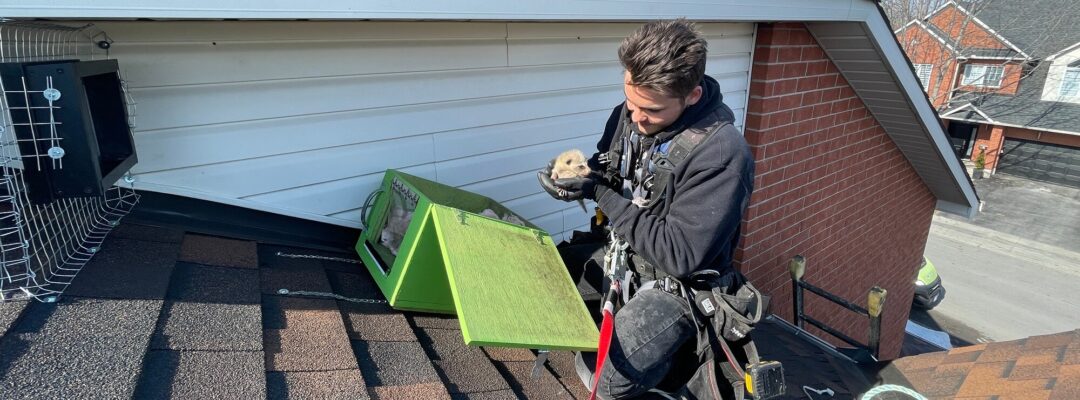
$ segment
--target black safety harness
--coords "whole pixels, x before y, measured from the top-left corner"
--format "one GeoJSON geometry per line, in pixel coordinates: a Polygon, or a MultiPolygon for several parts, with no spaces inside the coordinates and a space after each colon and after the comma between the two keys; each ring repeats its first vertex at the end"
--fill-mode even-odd
{"type": "MultiPolygon", "coordinates": [[[[765,312],[768,300],[737,271],[720,272],[711,268],[696,272],[686,279],[676,279],[627,248],[626,242],[612,232],[605,264],[610,279],[622,289],[622,301],[627,302],[635,289],[658,289],[684,299],[690,304],[694,321],[698,329],[696,353],[699,368],[677,395],[690,398],[722,398],[716,367],[732,388],[736,399],[743,399],[746,393],[757,399],[769,399],[784,393],[783,372],[779,363],[762,361],[749,334],[765,312]],[[634,271],[634,277],[625,271],[634,271]]],[[[667,203],[660,200],[674,191],[672,179],[675,169],[703,143],[732,122],[724,119],[711,120],[714,126],[691,126],[662,144],[638,133],[626,116],[625,104],[616,134],[607,153],[601,155],[600,161],[607,164],[606,175],[614,181],[622,181],[622,195],[633,199],[635,205],[646,208],[665,207],[658,212],[662,216],[667,215],[667,203]]]]}

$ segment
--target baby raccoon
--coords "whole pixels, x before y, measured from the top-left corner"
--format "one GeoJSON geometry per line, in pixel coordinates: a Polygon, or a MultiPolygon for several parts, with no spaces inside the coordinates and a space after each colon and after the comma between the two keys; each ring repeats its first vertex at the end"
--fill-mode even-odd
{"type": "MultiPolygon", "coordinates": [[[[587,160],[583,152],[576,149],[572,149],[559,154],[555,159],[551,174],[553,180],[565,178],[582,177],[588,175],[591,171],[587,164],[587,160]]],[[[588,213],[582,198],[577,201],[584,211],[588,213]]]]}

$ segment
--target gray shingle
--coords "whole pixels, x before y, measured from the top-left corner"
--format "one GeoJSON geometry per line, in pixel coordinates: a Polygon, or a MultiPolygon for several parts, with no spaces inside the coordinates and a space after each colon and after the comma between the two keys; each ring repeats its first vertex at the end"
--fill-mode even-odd
{"type": "Polygon", "coordinates": [[[19,398],[130,398],[134,392],[147,345],[163,301],[153,300],[111,300],[64,297],[58,304],[31,303],[23,317],[0,342],[0,397],[17,393],[19,398]]]}
{"type": "Polygon", "coordinates": [[[996,0],[976,9],[976,17],[1029,55],[1038,58],[1045,57],[1080,41],[1080,26],[1074,21],[1080,14],[1080,3],[1073,0],[1044,0],[1036,1],[1014,0],[996,0]]]}
{"type": "Polygon", "coordinates": [[[168,299],[198,302],[228,304],[259,304],[261,296],[259,290],[259,271],[225,267],[206,266],[181,262],[176,265],[169,288],[168,299]]]}
{"type": "Polygon", "coordinates": [[[263,344],[260,299],[257,270],[209,266],[186,263],[177,263],[169,289],[168,300],[165,305],[151,344],[153,349],[192,350],[261,350],[263,344]]]}
{"type": "Polygon", "coordinates": [[[460,322],[454,315],[419,313],[405,313],[405,315],[412,325],[418,328],[432,328],[439,329],[460,330],[461,327],[460,322]]]}
{"type": "Polygon", "coordinates": [[[371,277],[366,271],[359,271],[363,273],[348,273],[337,271],[327,271],[326,274],[334,293],[351,298],[355,298],[385,300],[385,299],[377,285],[371,277]]]}
{"type": "Polygon", "coordinates": [[[574,355],[572,351],[553,351],[549,353],[547,366],[550,372],[572,393],[574,398],[588,398],[589,392],[576,373],[574,355]]]}
{"type": "Polygon", "coordinates": [[[263,294],[278,294],[280,289],[286,289],[292,291],[333,292],[325,272],[320,263],[314,264],[292,265],[285,266],[261,268],[260,273],[261,289],[263,294]]]}
{"type": "Polygon", "coordinates": [[[177,257],[178,245],[174,243],[151,242],[125,239],[107,239],[99,250],[82,269],[64,293],[71,296],[134,299],[164,299],[171,274],[177,257]]]}
{"type": "Polygon", "coordinates": [[[343,315],[350,338],[368,341],[417,341],[415,334],[406,319],[404,315],[385,304],[367,304],[339,301],[339,307],[343,315]]]}
{"type": "Polygon", "coordinates": [[[300,258],[288,257],[288,255],[324,255],[320,252],[302,248],[258,243],[258,259],[260,267],[269,267],[273,268],[299,266],[304,267],[312,267],[317,268],[322,266],[322,260],[311,258],[300,258]]]}
{"type": "Polygon", "coordinates": [[[437,371],[444,382],[449,393],[470,393],[495,391],[509,389],[508,384],[484,353],[479,348],[475,348],[465,345],[460,331],[428,328],[417,331],[417,336],[428,355],[434,362],[437,371]]]}
{"type": "Polygon", "coordinates": [[[240,350],[255,351],[262,350],[263,341],[260,305],[256,304],[228,304],[176,301],[168,300],[165,305],[151,344],[152,349],[193,350],[240,350]]]}
{"type": "Polygon", "coordinates": [[[226,352],[154,350],[147,353],[145,366],[135,398],[159,399],[164,398],[193,399],[253,399],[266,397],[266,378],[262,369],[262,352],[226,352]]]}
{"type": "Polygon", "coordinates": [[[20,300],[21,301],[8,301],[0,302],[0,338],[4,335],[15,322],[26,308],[29,302],[20,300]]]}
{"type": "Polygon", "coordinates": [[[562,383],[545,368],[540,370],[536,377],[532,377],[533,362],[496,362],[496,365],[516,394],[523,398],[534,399],[564,399],[572,397],[571,393],[564,388],[562,383]]]}
{"type": "Polygon", "coordinates": [[[462,393],[451,393],[451,399],[456,400],[508,400],[519,399],[512,390],[506,389],[504,390],[488,391],[484,392],[462,393]]]}
{"type": "Polygon", "coordinates": [[[372,388],[374,400],[414,400],[418,399],[443,400],[449,400],[450,397],[445,388],[441,383],[434,382],[418,384],[395,386],[381,386],[372,388]]]}
{"type": "Polygon", "coordinates": [[[264,331],[264,348],[266,355],[266,371],[319,371],[357,368],[357,363],[351,348],[341,315],[334,301],[330,300],[297,298],[277,298],[263,302],[264,324],[268,327],[264,331]]]}
{"type": "Polygon", "coordinates": [[[352,345],[361,370],[370,386],[390,386],[411,385],[425,383],[440,382],[439,378],[420,344],[416,342],[374,342],[352,341],[352,345]]]}
{"type": "Polygon", "coordinates": [[[258,268],[257,249],[255,242],[192,234],[185,234],[181,247],[180,260],[182,261],[208,265],[243,268],[258,268]]]}
{"type": "Polygon", "coordinates": [[[363,377],[358,369],[349,369],[347,370],[300,372],[267,372],[267,399],[273,400],[280,399],[326,399],[357,400],[369,398],[363,377]]]}

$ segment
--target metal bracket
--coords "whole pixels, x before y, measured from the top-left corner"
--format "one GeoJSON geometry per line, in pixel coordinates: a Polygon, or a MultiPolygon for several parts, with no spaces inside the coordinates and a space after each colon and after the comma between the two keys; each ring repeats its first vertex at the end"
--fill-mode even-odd
{"type": "Polygon", "coordinates": [[[549,350],[538,350],[538,353],[533,365],[531,372],[531,378],[535,379],[539,376],[540,372],[546,363],[548,359],[549,354],[549,350]]]}

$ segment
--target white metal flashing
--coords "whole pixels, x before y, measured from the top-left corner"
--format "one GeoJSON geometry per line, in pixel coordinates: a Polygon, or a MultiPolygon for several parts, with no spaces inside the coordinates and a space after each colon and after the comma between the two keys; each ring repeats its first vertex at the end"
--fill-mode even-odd
{"type": "Polygon", "coordinates": [[[978,114],[986,120],[982,122],[988,122],[996,124],[998,123],[971,103],[967,103],[948,112],[944,114],[941,114],[941,117],[944,118],[957,112],[963,109],[969,108],[978,114]]]}
{"type": "Polygon", "coordinates": [[[1046,61],[1051,61],[1062,55],[1070,52],[1080,47],[1080,42],[1072,45],[1058,52],[1046,57],[1046,61]]]}

